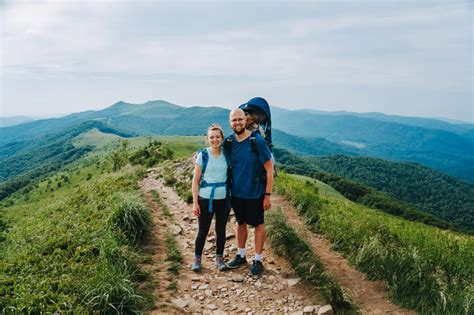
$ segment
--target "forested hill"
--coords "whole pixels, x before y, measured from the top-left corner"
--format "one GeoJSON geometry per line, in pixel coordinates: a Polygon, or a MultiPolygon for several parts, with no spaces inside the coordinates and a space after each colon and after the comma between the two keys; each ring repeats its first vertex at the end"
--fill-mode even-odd
{"type": "Polygon", "coordinates": [[[298,157],[286,151],[276,149],[275,154],[277,161],[290,168],[298,167],[299,171],[303,170],[308,174],[326,173],[346,178],[389,194],[397,199],[405,202],[415,208],[457,225],[464,227],[474,232],[474,185],[467,183],[417,164],[391,162],[375,158],[363,157],[350,157],[342,155],[334,155],[323,157],[298,157]]]}
{"type": "Polygon", "coordinates": [[[383,121],[372,118],[365,118],[348,115],[324,115],[305,110],[294,111],[290,110],[275,109],[272,113],[274,127],[291,134],[302,137],[321,137],[337,143],[353,144],[359,155],[379,157],[392,160],[416,162],[472,182],[474,182],[474,142],[467,131],[461,134],[439,129],[431,129],[388,121],[383,121]]]}
{"type": "Polygon", "coordinates": [[[284,148],[297,154],[316,156],[321,156],[339,153],[339,154],[358,155],[358,151],[352,146],[341,144],[321,138],[311,137],[303,137],[295,136],[274,128],[272,132],[273,142],[274,146],[280,148],[284,148]]]}
{"type": "Polygon", "coordinates": [[[101,122],[92,120],[83,122],[68,128],[31,140],[10,143],[6,145],[0,146],[0,159],[2,163],[2,167],[0,170],[0,200],[1,200],[18,190],[25,187],[39,178],[47,175],[52,172],[57,171],[66,165],[74,161],[93,149],[89,146],[79,147],[74,146],[73,139],[77,136],[89,130],[95,128],[105,133],[111,133],[123,137],[127,137],[132,135],[116,129],[113,129],[101,122]]]}

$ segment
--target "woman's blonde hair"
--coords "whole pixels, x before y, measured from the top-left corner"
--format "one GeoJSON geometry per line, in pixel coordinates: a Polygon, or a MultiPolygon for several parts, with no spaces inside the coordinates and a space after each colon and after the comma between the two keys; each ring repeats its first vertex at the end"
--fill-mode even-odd
{"type": "Polygon", "coordinates": [[[212,123],[214,124],[211,124],[208,128],[207,132],[209,133],[211,131],[216,130],[220,131],[222,138],[224,138],[224,134],[222,129],[220,125],[216,123],[212,123]]]}

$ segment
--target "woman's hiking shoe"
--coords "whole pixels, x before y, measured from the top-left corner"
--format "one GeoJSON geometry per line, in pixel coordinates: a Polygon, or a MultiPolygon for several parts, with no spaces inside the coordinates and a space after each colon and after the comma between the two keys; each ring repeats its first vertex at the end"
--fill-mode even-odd
{"type": "Polygon", "coordinates": [[[195,272],[197,272],[201,271],[201,258],[196,257],[191,267],[191,270],[195,272]]]}
{"type": "Polygon", "coordinates": [[[228,267],[225,262],[223,257],[221,256],[217,256],[216,259],[216,267],[217,267],[219,271],[224,271],[228,270],[228,267]]]}
{"type": "Polygon", "coordinates": [[[251,274],[254,276],[256,276],[262,273],[264,269],[261,261],[254,260],[251,269],[251,274]]]}
{"type": "Polygon", "coordinates": [[[231,269],[235,269],[241,266],[242,265],[247,264],[247,262],[245,256],[243,257],[237,254],[234,259],[227,264],[227,267],[231,269]]]}

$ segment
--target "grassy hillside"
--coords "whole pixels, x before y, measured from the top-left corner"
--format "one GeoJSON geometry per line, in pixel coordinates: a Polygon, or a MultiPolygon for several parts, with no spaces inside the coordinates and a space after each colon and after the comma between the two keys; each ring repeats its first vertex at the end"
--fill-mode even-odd
{"type": "Polygon", "coordinates": [[[122,312],[131,312],[145,308],[151,301],[146,292],[141,292],[138,288],[137,281],[143,281],[147,276],[137,267],[138,259],[135,245],[146,233],[149,228],[149,219],[144,219],[143,224],[135,224],[135,234],[120,228],[123,217],[122,211],[128,209],[136,215],[148,216],[146,205],[137,191],[136,182],[142,170],[140,167],[126,168],[119,172],[101,174],[96,165],[82,166],[77,165],[77,169],[59,173],[49,177],[39,184],[26,195],[13,194],[9,199],[14,205],[2,209],[8,228],[4,241],[0,243],[0,296],[0,310],[7,312],[41,313],[46,312],[113,312],[115,308],[122,312]]]}
{"type": "MultiPolygon", "coordinates": [[[[423,222],[434,226],[472,232],[473,230],[469,222],[471,210],[467,207],[463,213],[457,207],[464,202],[469,205],[471,196],[468,191],[458,188],[469,184],[447,177],[456,181],[456,185],[441,184],[444,175],[434,172],[431,178],[433,180],[425,180],[424,176],[412,171],[412,165],[390,162],[372,158],[353,158],[337,155],[325,157],[301,157],[277,148],[274,152],[276,159],[287,172],[310,176],[318,179],[330,185],[347,198],[351,200],[410,220],[423,222]],[[417,207],[416,203],[408,201],[402,197],[397,198],[391,189],[404,189],[411,186],[412,192],[420,192],[419,200],[423,200],[423,191],[436,191],[437,195],[425,200],[424,202],[432,202],[432,206],[426,212],[417,207]],[[349,159],[360,162],[356,165],[349,163],[340,167],[347,167],[347,174],[341,174],[326,165],[335,165],[342,159],[349,159]],[[366,184],[367,180],[364,176],[369,178],[378,176],[382,183],[375,187],[366,184]],[[441,210],[444,205],[448,205],[451,212],[449,217],[441,210]],[[358,165],[364,170],[360,178],[353,175],[357,172],[358,165]],[[456,194],[452,195],[455,200],[451,199],[451,189],[455,189],[456,194]],[[397,170],[403,174],[391,174],[392,170],[397,170]],[[384,162],[377,168],[372,165],[384,162]],[[393,187],[385,182],[396,183],[393,187]],[[456,200],[456,196],[463,198],[456,200]]],[[[427,172],[433,172],[429,169],[423,168],[427,172]]]]}
{"type": "Polygon", "coordinates": [[[412,308],[423,314],[472,314],[474,310],[474,293],[473,286],[474,264],[474,241],[473,237],[445,231],[418,223],[405,220],[338,198],[322,196],[314,185],[308,182],[280,173],[274,187],[279,193],[285,195],[297,207],[311,229],[325,235],[332,241],[334,248],[343,253],[361,271],[367,274],[370,279],[385,280],[389,288],[389,296],[392,301],[405,307],[412,308]]]}
{"type": "Polygon", "coordinates": [[[338,155],[329,157],[320,157],[312,160],[319,167],[326,172],[348,178],[367,185],[381,191],[389,193],[399,199],[412,204],[417,208],[449,220],[469,227],[474,230],[474,185],[460,181],[454,178],[432,170],[420,165],[403,163],[394,163],[379,159],[363,157],[351,157],[338,155]]]}
{"type": "Polygon", "coordinates": [[[154,304],[149,292],[152,284],[148,282],[148,276],[138,266],[140,261],[148,259],[140,251],[140,242],[146,235],[151,225],[147,206],[137,188],[137,180],[143,175],[146,168],[169,158],[187,156],[203,144],[203,137],[174,138],[164,137],[157,139],[142,137],[125,139],[93,128],[69,140],[75,148],[88,147],[93,148],[87,154],[36,180],[28,191],[15,191],[3,201],[0,215],[0,312],[14,312],[37,313],[50,312],[91,313],[122,313],[143,312],[154,304]],[[119,160],[118,169],[113,172],[114,160],[119,160]]]}
{"type": "Polygon", "coordinates": [[[126,137],[130,135],[109,127],[99,122],[93,121],[89,121],[62,130],[37,139],[7,144],[0,147],[0,158],[2,161],[2,167],[0,170],[0,201],[4,199],[13,193],[22,189],[30,189],[32,184],[37,180],[61,169],[66,165],[75,161],[85,154],[93,149],[93,146],[84,146],[78,147],[73,145],[73,139],[79,135],[87,131],[95,128],[100,130],[104,133],[108,133],[126,137]]]}

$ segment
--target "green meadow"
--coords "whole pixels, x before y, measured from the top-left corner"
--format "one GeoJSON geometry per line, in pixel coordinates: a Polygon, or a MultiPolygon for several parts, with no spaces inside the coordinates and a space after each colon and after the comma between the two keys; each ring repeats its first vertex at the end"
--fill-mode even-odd
{"type": "Polygon", "coordinates": [[[125,138],[92,130],[74,139],[74,145],[78,147],[91,146],[95,147],[87,155],[63,167],[3,200],[0,211],[1,217],[0,246],[0,311],[7,313],[32,313],[55,312],[92,313],[141,312],[155,305],[151,293],[152,285],[148,275],[139,267],[140,262],[148,258],[141,251],[141,242],[145,241],[151,226],[149,209],[136,184],[150,164],[159,163],[169,158],[185,157],[204,144],[203,137],[147,137],[125,138]],[[113,170],[114,160],[119,161],[117,170],[113,170]]]}
{"type": "Polygon", "coordinates": [[[325,188],[316,182],[300,177],[291,176],[281,172],[275,184],[275,190],[284,195],[295,205],[311,229],[326,236],[332,241],[334,249],[341,252],[360,270],[373,280],[384,280],[388,284],[391,301],[424,314],[472,314],[474,309],[474,240],[472,236],[439,229],[420,223],[408,221],[337,197],[332,197],[325,193],[325,188]]]}
{"type": "MultiPolygon", "coordinates": [[[[147,311],[156,303],[151,293],[153,285],[149,275],[140,268],[140,263],[150,258],[140,249],[151,227],[149,209],[136,184],[148,168],[163,163],[165,180],[179,191],[185,200],[189,191],[188,169],[183,160],[204,145],[204,137],[170,137],[164,136],[123,138],[93,129],[74,138],[73,145],[79,148],[94,147],[87,154],[38,179],[1,201],[0,220],[0,313],[33,313],[60,312],[83,313],[130,313],[147,311]],[[177,176],[173,171],[173,164],[177,162],[186,174],[177,176]]],[[[343,253],[354,265],[371,279],[382,279],[388,284],[391,301],[424,314],[474,314],[474,240],[471,236],[410,221],[349,201],[330,186],[317,180],[301,176],[288,175],[279,170],[274,189],[290,200],[296,207],[312,231],[323,234],[332,241],[334,249],[343,253]]],[[[296,262],[295,266],[317,286],[326,283],[327,298],[344,310],[353,307],[333,280],[313,275],[305,269],[306,265],[296,262]]],[[[281,254],[291,256],[292,249],[296,248],[317,263],[317,252],[310,253],[307,247],[297,239],[291,227],[280,225],[278,229],[281,254]]],[[[176,247],[170,238],[167,245],[169,250],[176,247]]],[[[177,254],[173,258],[178,265],[180,259],[177,254]]]]}

